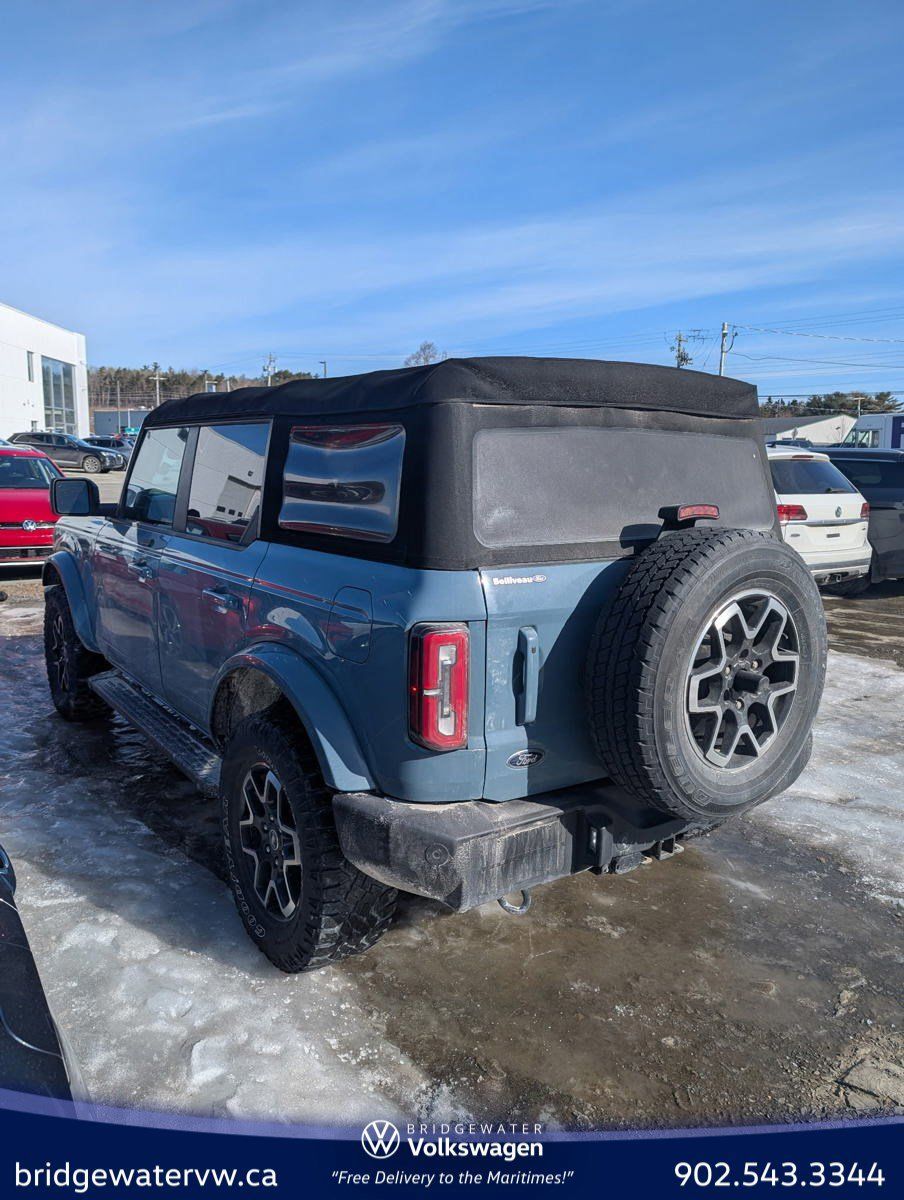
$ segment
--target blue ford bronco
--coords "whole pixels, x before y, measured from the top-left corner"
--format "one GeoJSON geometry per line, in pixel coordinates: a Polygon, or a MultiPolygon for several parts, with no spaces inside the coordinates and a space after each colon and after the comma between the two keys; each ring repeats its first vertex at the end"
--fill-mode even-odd
{"type": "Polygon", "coordinates": [[[45,565],[47,668],[54,705],[69,720],[98,719],[113,709],[141,730],[206,792],[220,797],[228,876],[245,929],[268,957],[286,972],[315,968],[372,946],[390,924],[398,889],[434,898],[459,911],[493,900],[520,912],[537,885],[583,870],[618,873],[680,849],[682,840],[787,789],[807,763],[826,664],[826,630],[818,592],[802,560],[781,541],[753,386],[686,370],[636,364],[520,358],[486,358],[169,400],[147,416],[118,505],[101,505],[93,480],[55,481],[56,549],[45,565]]]}

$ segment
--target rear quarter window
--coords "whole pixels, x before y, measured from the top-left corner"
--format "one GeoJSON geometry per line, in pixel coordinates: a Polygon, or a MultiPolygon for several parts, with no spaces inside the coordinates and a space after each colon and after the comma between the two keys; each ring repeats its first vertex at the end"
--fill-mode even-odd
{"type": "Polygon", "coordinates": [[[283,499],[278,522],[282,529],[379,542],[390,542],[397,532],[405,433],[403,426],[393,425],[299,426],[291,428],[283,484],[283,499]]]}
{"type": "Polygon", "coordinates": [[[647,430],[588,427],[550,428],[481,430],[474,438],[474,528],[477,539],[488,548],[620,541],[627,545],[654,535],[661,525],[658,510],[667,505],[697,502],[716,503],[720,509],[720,525],[767,529],[774,523],[774,497],[768,487],[758,443],[749,438],[647,430]]]}

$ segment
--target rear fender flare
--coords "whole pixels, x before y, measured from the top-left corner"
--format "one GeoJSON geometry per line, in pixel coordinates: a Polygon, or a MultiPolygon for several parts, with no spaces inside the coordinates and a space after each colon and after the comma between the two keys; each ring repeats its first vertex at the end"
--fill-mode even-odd
{"type": "Polygon", "coordinates": [[[208,719],[208,728],[215,732],[219,698],[222,686],[230,676],[241,670],[257,670],[270,678],[290,703],[306,730],[327,786],[340,791],[370,791],[375,787],[372,775],[348,717],[335,692],[311,664],[293,650],[274,644],[261,644],[231,658],[221,668],[214,685],[208,719]]]}
{"type": "Polygon", "coordinates": [[[42,569],[42,583],[45,588],[59,582],[64,589],[76,632],[81,642],[91,651],[98,652],[89,608],[77,561],[71,552],[63,550],[54,552],[44,563],[42,569]]]}

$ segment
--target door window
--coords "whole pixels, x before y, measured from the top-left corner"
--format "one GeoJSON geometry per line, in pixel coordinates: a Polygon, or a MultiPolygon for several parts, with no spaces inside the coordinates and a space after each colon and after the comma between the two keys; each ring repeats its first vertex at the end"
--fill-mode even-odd
{"type": "Polygon", "coordinates": [[[123,506],[125,515],[132,519],[155,524],[171,525],[173,521],[181,467],[189,432],[187,427],[151,429],[143,440],[128,481],[123,506]]]}
{"type": "Polygon", "coordinates": [[[227,424],[200,428],[190,487],[186,527],[187,533],[238,543],[253,535],[252,528],[256,531],[264,475],[269,429],[269,424],[227,424]]]}

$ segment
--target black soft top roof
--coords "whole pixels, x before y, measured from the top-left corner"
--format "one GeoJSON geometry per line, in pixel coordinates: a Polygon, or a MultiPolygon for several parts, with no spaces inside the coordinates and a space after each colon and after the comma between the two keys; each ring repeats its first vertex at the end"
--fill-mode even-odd
{"type": "Polygon", "coordinates": [[[674,367],[594,360],[522,357],[451,358],[426,366],[380,371],[344,377],[292,381],[276,387],[250,387],[227,393],[200,394],[168,400],[147,415],[145,426],[255,416],[294,416],[305,417],[363,415],[447,403],[617,408],[680,413],[706,417],[749,419],[758,415],[756,387],[742,381],[674,367]]]}

